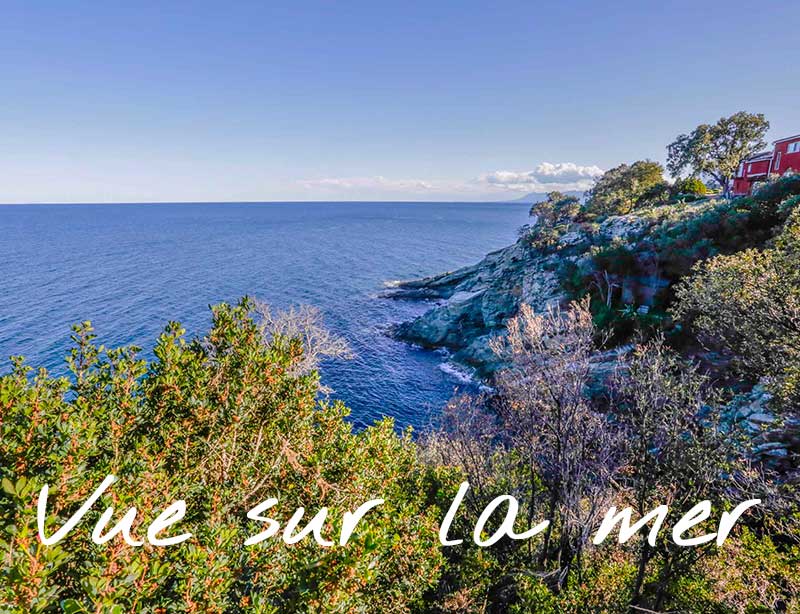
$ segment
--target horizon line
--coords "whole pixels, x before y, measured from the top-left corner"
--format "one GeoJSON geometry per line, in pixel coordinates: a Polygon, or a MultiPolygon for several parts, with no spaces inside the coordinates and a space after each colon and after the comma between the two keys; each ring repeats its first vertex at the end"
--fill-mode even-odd
{"type": "Polygon", "coordinates": [[[314,200],[266,200],[220,201],[216,200],[200,201],[106,201],[81,202],[75,201],[48,202],[44,201],[30,202],[0,202],[0,206],[52,206],[95,205],[99,206],[108,205],[180,205],[203,204],[333,204],[340,203],[345,204],[368,203],[431,204],[526,204],[519,199],[507,200],[395,200],[358,199],[354,200],[326,200],[316,199],[314,200]]]}

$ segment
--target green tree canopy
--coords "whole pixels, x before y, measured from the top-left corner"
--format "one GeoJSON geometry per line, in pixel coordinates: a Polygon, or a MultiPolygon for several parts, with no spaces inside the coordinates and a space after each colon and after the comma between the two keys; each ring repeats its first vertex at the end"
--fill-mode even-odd
{"type": "Polygon", "coordinates": [[[579,214],[581,206],[578,198],[564,194],[558,191],[554,191],[547,194],[546,200],[534,203],[530,210],[530,216],[535,218],[535,223],[532,228],[524,227],[529,244],[534,247],[543,248],[550,246],[556,243],[561,232],[579,214]]]}
{"type": "Polygon", "coordinates": [[[644,202],[643,197],[664,182],[664,168],[660,163],[648,160],[634,162],[634,164],[623,164],[611,169],[598,178],[593,188],[587,194],[585,209],[588,213],[603,215],[620,215],[629,213],[635,209],[644,202]]]}
{"type": "Polygon", "coordinates": [[[725,193],[729,193],[731,180],[739,164],[746,158],[766,146],[765,136],[769,128],[769,123],[762,114],[753,114],[742,111],[728,117],[723,117],[713,125],[701,124],[690,133],[680,135],[667,149],[668,155],[667,168],[673,176],[680,176],[684,170],[689,169],[692,174],[707,174],[717,181],[725,193]]]}
{"type": "Polygon", "coordinates": [[[707,186],[698,178],[694,176],[689,177],[676,181],[672,190],[674,194],[679,194],[690,195],[699,197],[707,195],[708,190],[707,186]]]}

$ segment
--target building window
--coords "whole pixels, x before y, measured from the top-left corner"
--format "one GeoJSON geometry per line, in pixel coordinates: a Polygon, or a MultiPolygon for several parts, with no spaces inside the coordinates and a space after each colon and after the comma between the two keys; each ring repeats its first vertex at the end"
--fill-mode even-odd
{"type": "Polygon", "coordinates": [[[752,163],[748,165],[748,173],[752,173],[753,169],[753,165],[752,163]]]}
{"type": "Polygon", "coordinates": [[[774,171],[778,171],[780,166],[781,158],[781,152],[778,152],[775,159],[775,164],[773,170],[774,171]]]}
{"type": "Polygon", "coordinates": [[[796,153],[800,152],[800,140],[789,144],[787,149],[787,153],[796,153]]]}

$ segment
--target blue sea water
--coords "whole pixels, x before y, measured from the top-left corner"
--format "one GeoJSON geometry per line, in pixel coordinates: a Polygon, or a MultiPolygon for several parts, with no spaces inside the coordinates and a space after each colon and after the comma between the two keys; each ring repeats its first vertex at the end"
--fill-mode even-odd
{"type": "Polygon", "coordinates": [[[330,361],[323,365],[323,382],[352,408],[351,420],[360,427],[388,414],[401,426],[425,427],[462,382],[443,366],[444,356],[391,340],[383,333],[389,324],[412,318],[431,305],[376,298],[387,281],[433,274],[475,262],[487,252],[513,242],[518,227],[526,221],[527,207],[518,204],[424,203],[207,203],[195,204],[53,205],[0,205],[0,374],[9,371],[8,355],[25,355],[30,364],[64,374],[71,324],[91,319],[101,342],[109,346],[136,343],[148,353],[167,320],[180,320],[191,336],[204,333],[210,321],[208,305],[249,295],[281,308],[305,303],[321,308],[327,327],[347,338],[357,357],[348,361],[330,361]]]}

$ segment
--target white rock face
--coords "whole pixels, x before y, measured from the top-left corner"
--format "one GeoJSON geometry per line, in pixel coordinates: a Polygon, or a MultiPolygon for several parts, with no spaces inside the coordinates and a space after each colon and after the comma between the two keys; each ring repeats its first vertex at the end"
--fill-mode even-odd
{"type": "Polygon", "coordinates": [[[584,233],[577,231],[571,231],[562,235],[559,239],[559,243],[563,246],[574,246],[579,244],[584,241],[585,241],[586,237],[584,233]]]}
{"type": "Polygon", "coordinates": [[[448,299],[448,303],[452,305],[465,302],[470,300],[484,293],[486,288],[483,288],[478,290],[472,291],[457,291],[448,299]]]}
{"type": "Polygon", "coordinates": [[[496,334],[502,333],[506,320],[516,314],[522,301],[529,303],[537,310],[544,310],[549,305],[558,303],[564,298],[551,258],[529,248],[521,241],[513,245],[489,254],[475,265],[433,277],[399,284],[384,295],[393,298],[432,298],[445,299],[444,303],[434,307],[415,320],[398,326],[395,332],[399,338],[427,347],[445,347],[452,351],[454,360],[470,365],[478,370],[479,375],[487,375],[500,364],[489,347],[489,340],[496,334]]]}
{"type": "Polygon", "coordinates": [[[641,235],[647,228],[650,224],[645,220],[633,215],[623,215],[610,217],[600,224],[599,232],[606,241],[612,241],[616,239],[629,240],[641,235]]]}

